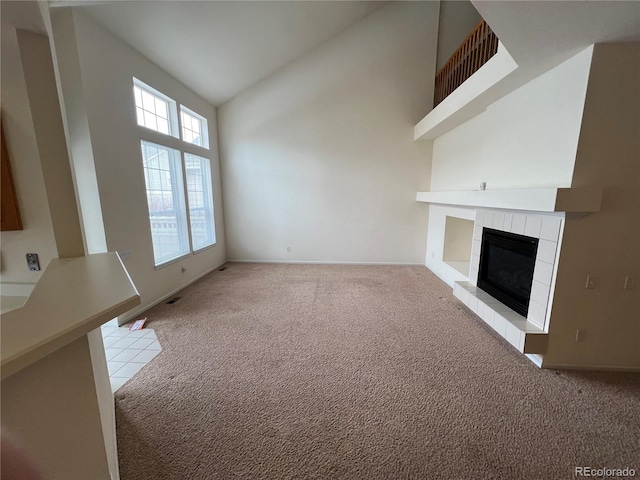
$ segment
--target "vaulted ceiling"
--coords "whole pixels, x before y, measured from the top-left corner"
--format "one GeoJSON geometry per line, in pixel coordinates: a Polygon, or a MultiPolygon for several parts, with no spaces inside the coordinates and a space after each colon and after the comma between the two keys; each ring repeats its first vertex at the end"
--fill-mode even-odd
{"type": "Polygon", "coordinates": [[[583,50],[591,44],[599,43],[640,41],[640,1],[613,1],[609,0],[593,1],[576,0],[564,1],[541,1],[537,0],[517,1],[489,0],[471,0],[478,11],[491,27],[518,64],[536,64],[553,66],[583,50]]]}
{"type": "MultiPolygon", "coordinates": [[[[242,91],[318,46],[388,3],[384,1],[233,1],[201,1],[179,0],[160,1],[100,0],[51,0],[48,5],[58,8],[76,8],[110,31],[215,106],[221,105],[242,91]]],[[[474,6],[490,25],[518,64],[536,75],[570,57],[593,43],[620,41],[640,41],[640,1],[538,1],[471,0],[474,6]]],[[[2,18],[16,27],[45,30],[37,14],[39,7],[37,2],[12,2],[2,0],[2,18]]]]}
{"type": "Polygon", "coordinates": [[[386,3],[373,1],[354,2],[348,1],[146,1],[137,2],[120,1],[85,5],[77,8],[88,15],[215,106],[222,104],[243,90],[261,80],[363,18],[386,3]]]}

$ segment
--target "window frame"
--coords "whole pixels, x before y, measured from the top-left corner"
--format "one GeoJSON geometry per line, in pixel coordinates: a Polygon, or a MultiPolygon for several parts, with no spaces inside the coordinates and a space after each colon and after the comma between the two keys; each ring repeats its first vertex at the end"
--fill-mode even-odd
{"type": "MultiPolygon", "coordinates": [[[[181,104],[179,110],[180,132],[180,138],[184,143],[209,150],[208,120],[203,116],[197,113],[185,106],[181,104]],[[202,140],[202,145],[187,141],[184,137],[184,131],[185,127],[183,124],[183,113],[191,117],[200,122],[200,133],[202,140]]],[[[189,128],[188,130],[193,131],[189,128]]]]}
{"type": "Polygon", "coordinates": [[[181,125],[180,127],[177,111],[177,103],[171,98],[136,78],[133,76],[134,92],[134,105],[136,109],[136,124],[137,126],[164,136],[172,137],[177,139],[181,139],[181,125]],[[152,95],[167,103],[168,119],[168,125],[169,133],[166,134],[156,129],[142,125],[138,122],[137,111],[138,108],[142,108],[144,111],[144,107],[139,107],[136,101],[135,94],[135,87],[152,95]]]}
{"type": "MultiPolygon", "coordinates": [[[[213,246],[217,243],[217,237],[215,229],[215,205],[213,191],[213,177],[211,169],[211,162],[209,158],[194,154],[190,152],[182,152],[182,160],[183,174],[185,189],[185,195],[188,217],[188,229],[190,237],[190,241],[191,251],[195,253],[204,250],[213,246]],[[201,246],[196,249],[193,237],[194,234],[191,213],[192,208],[189,199],[189,191],[186,155],[200,159],[205,161],[208,167],[205,175],[203,175],[203,185],[205,180],[209,182],[203,188],[203,200],[207,193],[210,194],[210,201],[208,198],[204,203],[210,203],[211,220],[214,227],[210,232],[213,239],[212,243],[201,246]]],[[[208,209],[204,216],[208,215],[209,204],[202,208],[208,209]]]]}
{"type": "MultiPolygon", "coordinates": [[[[143,168],[144,153],[142,151],[144,141],[161,147],[178,151],[182,182],[183,204],[185,211],[188,251],[178,256],[156,264],[155,251],[154,252],[154,266],[157,270],[214,247],[217,245],[217,238],[213,168],[210,149],[184,140],[182,134],[181,116],[179,112],[183,109],[188,114],[200,119],[204,138],[206,134],[207,146],[209,141],[208,128],[209,120],[138,79],[133,76],[133,85],[145,89],[168,103],[171,120],[171,134],[169,135],[137,123],[136,100],[132,87],[133,115],[133,122],[137,130],[141,149],[139,159],[143,168]],[[188,191],[185,153],[208,161],[209,179],[208,187],[211,193],[211,220],[210,231],[213,243],[198,248],[194,248],[188,191]]],[[[151,225],[146,179],[143,179],[145,198],[147,205],[148,222],[153,248],[153,233],[151,225]]]]}
{"type": "MultiPolygon", "coordinates": [[[[171,182],[172,209],[175,213],[176,219],[176,230],[178,234],[177,240],[180,246],[181,250],[177,255],[166,258],[157,263],[155,246],[153,249],[154,255],[154,264],[156,267],[170,263],[177,259],[184,257],[192,252],[190,237],[190,220],[188,216],[188,201],[185,192],[184,170],[182,164],[182,152],[174,148],[154,142],[143,139],[140,140],[143,163],[145,162],[145,148],[148,146],[167,150],[171,156],[168,163],[168,170],[171,182]]],[[[156,243],[153,236],[153,228],[149,200],[150,196],[149,192],[153,190],[147,182],[147,175],[145,171],[145,194],[147,201],[150,228],[152,236],[152,246],[156,243]]],[[[161,188],[160,191],[164,192],[168,191],[161,188]]],[[[144,169],[149,168],[143,165],[144,169]]],[[[159,167],[158,170],[163,171],[159,167]]]]}

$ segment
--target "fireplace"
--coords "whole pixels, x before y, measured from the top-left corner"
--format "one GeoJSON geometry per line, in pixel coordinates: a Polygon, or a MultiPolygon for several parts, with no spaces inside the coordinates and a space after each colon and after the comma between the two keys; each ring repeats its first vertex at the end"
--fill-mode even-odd
{"type": "Polygon", "coordinates": [[[477,286],[490,295],[526,318],[528,313],[535,265],[539,239],[522,235],[497,230],[484,227],[482,236],[477,286]]]}

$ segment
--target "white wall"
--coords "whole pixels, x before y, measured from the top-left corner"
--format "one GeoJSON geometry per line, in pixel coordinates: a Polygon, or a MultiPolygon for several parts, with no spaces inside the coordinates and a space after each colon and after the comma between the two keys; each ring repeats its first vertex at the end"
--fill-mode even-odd
{"type": "Polygon", "coordinates": [[[230,259],[274,261],[424,263],[427,208],[415,202],[415,193],[428,185],[431,144],[412,142],[412,127],[423,114],[424,106],[431,103],[436,49],[438,6],[436,2],[391,2],[330,41],[240,95],[219,109],[220,137],[228,250],[230,259]]]}
{"type": "Polygon", "coordinates": [[[436,69],[440,69],[458,48],[469,34],[473,31],[474,27],[483,19],[470,1],[466,0],[442,0],[440,6],[438,40],[436,69]]]}
{"type": "Polygon", "coordinates": [[[551,315],[549,347],[543,366],[568,366],[616,368],[621,367],[640,369],[640,98],[640,43],[596,44],[589,79],[572,186],[599,186],[604,188],[601,211],[581,218],[568,218],[565,225],[556,283],[556,293],[551,315]],[[625,290],[624,285],[627,275],[635,279],[634,289],[625,290]],[[587,274],[595,278],[595,289],[585,289],[587,274]],[[576,329],[582,329],[584,341],[576,342],[576,329]]]}
{"type": "Polygon", "coordinates": [[[51,14],[48,9],[43,14],[48,18],[54,46],[53,53],[57,65],[61,94],[64,104],[64,110],[69,140],[69,152],[75,180],[75,187],[83,229],[84,240],[87,253],[99,253],[107,251],[106,239],[91,139],[84,97],[78,94],[77,87],[82,84],[82,75],[75,37],[75,27],[72,14],[57,16],[55,33],[51,21],[51,14]],[[56,48],[66,53],[58,57],[56,48]]]}
{"type": "Polygon", "coordinates": [[[7,143],[8,151],[15,183],[19,208],[24,230],[3,232],[0,235],[2,254],[0,276],[2,283],[36,283],[40,277],[41,272],[32,272],[27,269],[25,253],[38,253],[42,271],[47,266],[51,259],[57,257],[57,250],[36,137],[17,38],[15,28],[3,22],[1,30],[1,83],[2,123],[7,143]]]}
{"type": "Polygon", "coordinates": [[[526,188],[535,187],[569,187],[571,183],[590,64],[592,49],[588,48],[571,59],[538,77],[490,105],[487,110],[433,141],[433,166],[431,176],[431,191],[478,190],[481,182],[486,182],[488,189],[526,188]]]}
{"type": "MultiPolygon", "coordinates": [[[[47,479],[74,479],[119,480],[119,476],[109,474],[117,472],[117,467],[110,472],[96,391],[94,373],[90,359],[90,340],[84,336],[10,376],[2,381],[1,411],[3,428],[7,428],[25,448],[47,479]]],[[[113,408],[113,398],[111,394],[111,408],[113,408]]]]}
{"type": "Polygon", "coordinates": [[[23,68],[40,160],[58,255],[61,258],[79,257],[85,254],[82,235],[62,118],[49,40],[47,36],[19,29],[17,37],[23,61],[23,68]]]}
{"type": "MultiPolygon", "coordinates": [[[[132,256],[124,262],[141,295],[142,301],[141,310],[218,266],[226,260],[220,179],[217,146],[216,111],[209,104],[81,13],[64,9],[56,9],[51,12],[62,79],[81,79],[81,85],[63,85],[65,105],[72,101],[74,106],[66,111],[71,116],[79,112],[87,116],[78,122],[87,122],[104,227],[108,251],[129,250],[132,256]],[[146,197],[140,146],[140,130],[137,126],[133,96],[133,76],[139,79],[207,118],[209,126],[210,150],[193,152],[211,158],[217,239],[217,245],[163,268],[155,269],[146,197]],[[64,71],[75,68],[80,71],[64,71]]],[[[173,146],[176,140],[148,130],[144,139],[173,146]]],[[[90,145],[86,138],[72,138],[72,144],[90,145]]],[[[85,209],[83,204],[83,215],[91,215],[85,209]]],[[[69,118],[70,125],[78,119],[69,118]]],[[[76,131],[81,134],[86,128],[81,128],[76,131]]]]}

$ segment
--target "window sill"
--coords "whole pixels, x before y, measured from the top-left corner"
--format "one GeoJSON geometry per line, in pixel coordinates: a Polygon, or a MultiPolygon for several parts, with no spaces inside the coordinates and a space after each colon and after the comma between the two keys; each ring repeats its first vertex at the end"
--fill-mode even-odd
{"type": "Polygon", "coordinates": [[[181,255],[177,257],[171,259],[159,264],[155,265],[155,270],[159,270],[168,266],[174,264],[183,260],[193,254],[191,253],[193,252],[188,252],[186,253],[181,255]]]}
{"type": "Polygon", "coordinates": [[[214,244],[211,244],[193,251],[194,256],[195,255],[210,249],[214,247],[216,247],[217,243],[212,243],[214,244]]]}

